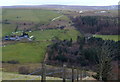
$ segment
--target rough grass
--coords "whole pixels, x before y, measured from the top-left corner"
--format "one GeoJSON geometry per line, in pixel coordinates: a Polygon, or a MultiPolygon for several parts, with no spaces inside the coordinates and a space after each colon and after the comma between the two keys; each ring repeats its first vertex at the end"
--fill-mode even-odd
{"type": "Polygon", "coordinates": [[[120,41],[120,35],[94,35],[94,37],[102,38],[104,40],[109,40],[120,41]]]}
{"type": "MultiPolygon", "coordinates": [[[[29,75],[15,74],[14,73],[2,72],[2,78],[0,79],[5,80],[10,80],[18,78],[16,79],[19,80],[32,80],[32,79],[37,80],[41,80],[41,76],[29,75]],[[36,79],[34,79],[34,78],[35,78],[36,79]]],[[[61,78],[53,77],[46,77],[47,80],[63,80],[61,78]]],[[[1,72],[0,71],[0,73],[1,73],[1,72]]],[[[20,81],[20,82],[21,82],[22,81],[20,81]]]]}
{"type": "Polygon", "coordinates": [[[12,24],[2,24],[2,36],[8,35],[15,31],[16,25],[12,24]]]}

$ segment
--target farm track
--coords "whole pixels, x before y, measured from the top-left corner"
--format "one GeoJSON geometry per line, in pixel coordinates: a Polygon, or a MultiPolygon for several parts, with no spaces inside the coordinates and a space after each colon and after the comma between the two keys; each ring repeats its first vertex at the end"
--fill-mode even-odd
{"type": "Polygon", "coordinates": [[[40,41],[4,41],[0,42],[0,45],[6,45],[13,44],[21,42],[21,43],[25,43],[38,42],[51,42],[51,40],[44,40],[40,41]]]}
{"type": "Polygon", "coordinates": [[[56,17],[52,19],[52,21],[56,20],[64,16],[62,15],[57,17],[56,17]]]}

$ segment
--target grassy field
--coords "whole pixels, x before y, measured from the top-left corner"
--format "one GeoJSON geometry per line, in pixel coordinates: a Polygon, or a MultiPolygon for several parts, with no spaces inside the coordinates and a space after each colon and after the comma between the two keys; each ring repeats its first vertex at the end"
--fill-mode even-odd
{"type": "MultiPolygon", "coordinates": [[[[60,14],[55,11],[49,10],[35,9],[17,9],[13,8],[15,9],[3,9],[3,20],[7,20],[6,19],[10,21],[29,21],[39,23],[47,23],[49,22],[54,18],[62,15],[60,14]]],[[[63,19],[63,18],[67,20],[68,20],[68,18],[64,16],[62,16],[64,17],[59,19],[63,19]]]]}
{"type": "MultiPolygon", "coordinates": [[[[46,46],[50,44],[51,43],[50,40],[51,40],[55,37],[57,37],[62,40],[66,39],[70,40],[71,39],[76,40],[78,34],[79,36],[79,32],[74,29],[66,29],[62,30],[56,29],[52,29],[54,30],[49,30],[39,31],[41,30],[29,32],[27,33],[31,36],[34,36],[36,41],[41,41],[36,43],[35,42],[27,43],[18,43],[7,45],[4,47],[3,48],[3,61],[7,61],[14,60],[19,61],[21,63],[37,63],[42,61],[46,52],[46,46]]],[[[8,8],[10,9],[3,8],[3,21],[6,20],[11,24],[3,24],[2,31],[2,36],[13,34],[11,33],[15,31],[18,22],[20,27],[20,24],[22,28],[24,29],[24,25],[21,25],[21,23],[28,22],[26,23],[30,23],[33,22],[33,26],[32,28],[35,28],[36,25],[41,24],[47,24],[51,23],[54,18],[61,16],[60,18],[56,19],[57,20],[61,19],[62,20],[67,20],[68,22],[69,18],[66,16],[61,14],[56,11],[51,10],[35,9],[26,9],[20,8],[22,9],[14,8],[8,8]]],[[[15,35],[18,35],[22,33],[19,33],[15,35]]],[[[28,26],[29,27],[31,28],[32,27],[28,26]]],[[[37,27],[39,27],[38,25],[37,27]]],[[[18,29],[17,31],[19,31],[18,29]]]]}
{"type": "Polygon", "coordinates": [[[24,26],[25,28],[26,26],[20,24],[23,23],[27,23],[32,24],[26,27],[31,28],[39,27],[39,25],[46,24],[47,24],[51,23],[53,19],[60,16],[63,16],[55,20],[67,20],[68,22],[69,18],[66,16],[61,14],[56,11],[51,10],[35,9],[20,9],[12,8],[8,9],[4,8],[2,10],[2,20],[4,21],[8,20],[6,21],[10,24],[3,24],[2,27],[2,36],[8,35],[12,32],[14,32],[17,25],[20,27],[17,31],[22,30],[24,30],[24,26]]]}
{"type": "Polygon", "coordinates": [[[15,31],[15,29],[16,25],[14,24],[2,24],[2,36],[8,35],[15,31]]]}
{"type": "Polygon", "coordinates": [[[104,40],[109,40],[120,41],[120,35],[94,35],[94,37],[102,38],[104,40]]]}
{"type": "Polygon", "coordinates": [[[43,59],[46,51],[46,47],[49,43],[50,45],[50,42],[32,42],[28,43],[19,43],[8,45],[7,46],[2,48],[2,53],[3,51],[2,55],[3,53],[2,58],[3,61],[8,61],[15,60],[20,62],[21,63],[34,63],[41,62],[43,59]]]}
{"type": "Polygon", "coordinates": [[[7,61],[14,60],[19,61],[21,63],[38,63],[42,61],[43,61],[44,57],[44,56],[46,52],[47,45],[48,45],[52,42],[46,40],[51,40],[56,36],[62,40],[66,39],[70,40],[72,38],[74,40],[76,40],[77,36],[78,34],[79,36],[79,32],[73,29],[66,29],[64,30],[52,30],[38,31],[34,31],[29,33],[29,35],[33,35],[36,39],[37,41],[41,41],[39,42],[35,42],[21,43],[17,43],[9,45],[8,44],[5,48],[4,46],[2,50],[3,54],[2,52],[3,56],[2,54],[3,58],[2,56],[3,61],[7,61]]]}
{"type": "Polygon", "coordinates": [[[70,40],[71,37],[74,41],[75,39],[76,41],[77,35],[81,34],[76,30],[74,29],[66,29],[62,30],[58,29],[52,29],[54,30],[49,30],[39,31],[35,31],[28,33],[30,36],[34,36],[36,39],[37,40],[42,41],[47,40],[51,40],[55,37],[57,37],[62,40],[66,39],[69,40],[70,40]]]}

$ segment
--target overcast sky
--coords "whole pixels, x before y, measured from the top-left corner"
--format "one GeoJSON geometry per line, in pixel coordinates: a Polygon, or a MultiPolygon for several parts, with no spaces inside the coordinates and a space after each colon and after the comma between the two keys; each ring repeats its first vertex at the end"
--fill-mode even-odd
{"type": "Polygon", "coordinates": [[[0,0],[0,6],[4,6],[19,5],[37,5],[52,4],[67,5],[80,5],[95,6],[103,6],[114,5],[118,5],[119,0],[0,0]]]}

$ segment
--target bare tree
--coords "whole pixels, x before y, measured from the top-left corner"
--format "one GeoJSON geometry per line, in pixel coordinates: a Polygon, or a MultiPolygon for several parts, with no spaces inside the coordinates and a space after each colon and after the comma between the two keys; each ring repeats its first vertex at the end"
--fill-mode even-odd
{"type": "Polygon", "coordinates": [[[112,61],[114,57],[113,54],[112,49],[109,45],[111,44],[109,42],[105,41],[102,46],[100,50],[99,49],[100,54],[97,54],[98,58],[97,64],[98,64],[97,70],[97,74],[93,77],[99,80],[103,80],[103,81],[111,79],[112,71],[111,73],[112,69],[111,62],[112,61]]]}

